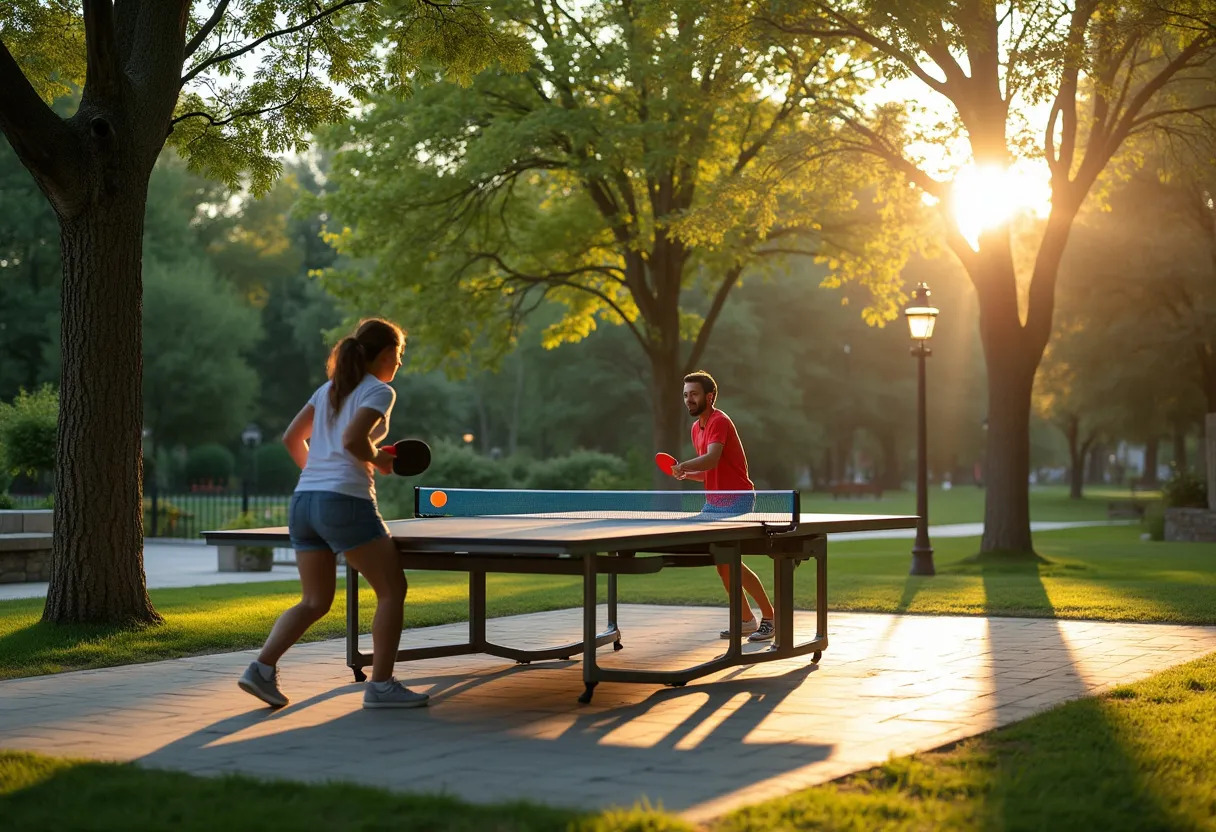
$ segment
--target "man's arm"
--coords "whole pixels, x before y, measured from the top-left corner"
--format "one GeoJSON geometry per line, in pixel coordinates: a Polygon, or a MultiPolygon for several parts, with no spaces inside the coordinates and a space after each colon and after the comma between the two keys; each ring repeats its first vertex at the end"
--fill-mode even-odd
{"type": "Polygon", "coordinates": [[[711,470],[717,466],[720,460],[724,446],[720,443],[712,443],[708,445],[706,453],[685,462],[679,463],[673,468],[673,475],[680,479],[686,478],[700,481],[704,481],[704,472],[711,470]]]}

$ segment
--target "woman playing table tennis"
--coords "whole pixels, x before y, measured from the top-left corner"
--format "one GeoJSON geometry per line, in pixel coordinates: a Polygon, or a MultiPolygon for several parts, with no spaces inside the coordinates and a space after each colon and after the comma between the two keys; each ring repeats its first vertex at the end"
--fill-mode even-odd
{"type": "MultiPolygon", "coordinates": [[[[750,511],[754,505],[754,494],[716,494],[712,492],[753,492],[755,487],[748,475],[746,455],[733,422],[724,412],[716,408],[718,388],[710,373],[698,371],[684,376],[683,396],[690,415],[696,417],[691,428],[693,446],[697,457],[672,466],[671,474],[677,479],[691,479],[704,482],[707,490],[706,513],[740,514],[750,511]]],[[[774,636],[774,609],[758,576],[745,563],[742,567],[742,586],[760,608],[761,616],[758,625],[749,603],[742,625],[742,632],[751,641],[771,640],[774,636]]],[[[716,568],[729,594],[729,566],[720,563],[716,568]]],[[[721,631],[721,638],[730,639],[729,628],[721,631]]]]}
{"type": "Polygon", "coordinates": [[[336,552],[343,552],[348,562],[369,581],[378,599],[372,627],[373,669],[364,693],[363,708],[409,708],[427,704],[428,696],[405,689],[392,675],[401,634],[407,586],[396,547],[377,508],[373,472],[392,473],[394,456],[377,445],[387,434],[396,392],[389,386],[401,364],[406,334],[394,323],[374,317],[361,322],[353,334],[342,339],[331,352],[327,367],[329,380],[318,388],[283,434],[288,451],[302,470],[289,510],[289,531],[301,578],[302,600],[279,617],[258,657],[239,679],[239,687],[276,708],[289,702],[278,686],[278,660],[312,625],[329,611],[335,592],[336,552]]]}

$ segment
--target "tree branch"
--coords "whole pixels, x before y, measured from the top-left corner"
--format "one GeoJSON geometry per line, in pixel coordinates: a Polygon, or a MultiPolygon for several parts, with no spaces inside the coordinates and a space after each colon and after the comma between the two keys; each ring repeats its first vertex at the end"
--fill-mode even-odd
{"type": "Polygon", "coordinates": [[[44,103],[31,86],[5,44],[0,38],[0,127],[21,162],[31,173],[40,188],[60,216],[69,216],[75,213],[81,197],[79,191],[83,178],[79,171],[78,155],[73,152],[77,139],[68,126],[44,103]]]}
{"type": "Polygon", "coordinates": [[[1135,95],[1122,115],[1118,119],[1103,150],[1100,167],[1104,167],[1106,160],[1114,153],[1133,127],[1137,117],[1152,97],[1174,77],[1178,72],[1187,67],[1193,58],[1205,49],[1211,49],[1216,41],[1216,31],[1199,35],[1189,44],[1155,76],[1148,81],[1135,95]]]}
{"type": "Polygon", "coordinates": [[[120,70],[115,37],[113,0],[83,0],[83,16],[86,40],[86,71],[85,94],[91,97],[95,95],[105,100],[112,100],[118,96],[120,89],[120,70]]]}
{"type": "Polygon", "coordinates": [[[767,17],[757,18],[762,22],[779,30],[791,34],[801,34],[824,38],[841,37],[853,37],[871,46],[899,62],[912,74],[936,92],[947,96],[949,83],[937,79],[925,72],[913,55],[891,43],[871,33],[831,7],[823,3],[817,2],[813,4],[825,15],[836,22],[837,26],[789,26],[767,17]]]}
{"type": "Polygon", "coordinates": [[[721,311],[730,292],[736,284],[743,269],[743,264],[736,264],[728,270],[716,292],[710,307],[698,332],[685,366],[685,373],[691,372],[700,362],[703,353],[706,347],[713,327],[721,311]]]}
{"type": "Polygon", "coordinates": [[[231,0],[219,0],[213,13],[191,40],[185,46],[185,57],[189,58],[199,49],[223,18],[231,0]]]}
{"type": "MultiPolygon", "coordinates": [[[[329,7],[320,10],[316,14],[295,25],[269,33],[235,50],[209,57],[194,67],[181,78],[180,85],[184,86],[200,74],[216,64],[234,59],[251,51],[267,41],[303,30],[349,6],[364,4],[376,0],[342,0],[329,7]]],[[[427,5],[436,6],[432,2],[427,5]]]]}
{"type": "Polygon", "coordinates": [[[488,260],[496,265],[509,275],[512,279],[535,285],[544,285],[563,286],[585,292],[594,296],[603,302],[617,314],[644,348],[647,348],[647,341],[616,301],[600,290],[575,282],[571,278],[584,273],[603,273],[607,268],[593,266],[538,275],[522,272],[510,266],[496,252],[479,252],[473,255],[474,259],[488,260]]]}

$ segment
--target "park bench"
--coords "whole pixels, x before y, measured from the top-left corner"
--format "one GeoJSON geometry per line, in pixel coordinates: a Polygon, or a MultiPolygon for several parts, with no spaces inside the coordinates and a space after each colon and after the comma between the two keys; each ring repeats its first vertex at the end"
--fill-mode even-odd
{"type": "Polygon", "coordinates": [[[883,489],[880,483],[874,482],[861,483],[851,482],[840,482],[830,485],[830,491],[834,499],[872,496],[876,499],[882,499],[883,489]]]}
{"type": "Polygon", "coordinates": [[[49,582],[52,544],[52,509],[40,510],[0,510],[0,583],[49,582]]]}

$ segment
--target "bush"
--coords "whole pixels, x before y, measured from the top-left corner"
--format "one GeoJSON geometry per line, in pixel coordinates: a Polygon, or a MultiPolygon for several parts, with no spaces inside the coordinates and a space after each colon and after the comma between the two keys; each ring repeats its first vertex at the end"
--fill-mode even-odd
{"type": "Polygon", "coordinates": [[[255,474],[250,482],[258,492],[280,494],[293,492],[298,481],[300,470],[283,443],[275,442],[260,446],[255,453],[255,474]]]}
{"type": "MultiPolygon", "coordinates": [[[[193,515],[185,511],[175,504],[164,499],[158,499],[156,509],[155,536],[173,536],[177,523],[184,519],[190,519],[193,515]]],[[[145,536],[153,536],[152,498],[146,496],[143,500],[143,520],[145,536]]]]}
{"type": "Polygon", "coordinates": [[[185,465],[185,473],[187,484],[192,485],[205,482],[225,486],[235,469],[235,456],[222,445],[212,443],[202,445],[190,450],[185,465]]]}
{"type": "Polygon", "coordinates": [[[625,482],[629,469],[624,461],[615,456],[595,451],[579,450],[564,457],[558,457],[536,463],[532,468],[525,484],[526,488],[544,490],[582,490],[594,487],[612,489],[625,482]]]}
{"type": "Polygon", "coordinates": [[[1162,486],[1162,495],[1164,506],[1174,508],[1208,508],[1208,502],[1206,482],[1189,470],[1175,470],[1171,477],[1162,486]]]}
{"type": "Polygon", "coordinates": [[[14,509],[16,506],[12,498],[6,493],[0,491],[0,510],[14,509]]]}
{"type": "Polygon", "coordinates": [[[54,469],[56,460],[57,426],[59,404],[58,393],[48,385],[31,394],[21,390],[11,404],[0,405],[0,448],[3,452],[5,469],[12,474],[23,473],[32,476],[41,471],[50,471],[54,469]]]}

